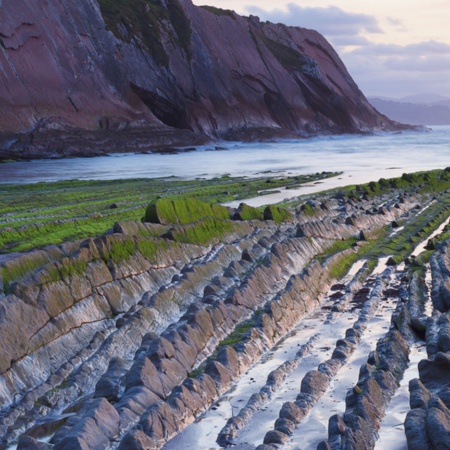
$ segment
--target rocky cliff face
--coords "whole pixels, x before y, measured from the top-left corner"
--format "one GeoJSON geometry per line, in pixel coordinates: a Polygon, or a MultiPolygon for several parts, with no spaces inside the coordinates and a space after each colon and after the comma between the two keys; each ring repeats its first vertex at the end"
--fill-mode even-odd
{"type": "Polygon", "coordinates": [[[199,142],[199,136],[246,139],[255,137],[305,135],[323,132],[339,133],[393,128],[397,126],[373,109],[353,81],[336,53],[323,37],[315,31],[260,22],[256,17],[240,17],[234,12],[195,6],[188,0],[135,0],[128,2],[113,0],[81,0],[75,3],[64,0],[20,0],[20,9],[14,0],[3,0],[0,4],[0,129],[2,133],[1,149],[13,151],[45,152],[50,146],[56,152],[73,154],[82,146],[91,151],[101,149],[137,149],[155,145],[199,142]]]}

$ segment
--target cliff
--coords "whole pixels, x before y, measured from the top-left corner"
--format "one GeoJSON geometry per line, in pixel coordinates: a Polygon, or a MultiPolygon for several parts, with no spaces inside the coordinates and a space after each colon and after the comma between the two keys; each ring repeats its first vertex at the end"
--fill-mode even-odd
{"type": "Polygon", "coordinates": [[[81,0],[75,3],[64,0],[18,0],[5,0],[0,3],[0,123],[2,156],[19,151],[23,156],[86,153],[147,149],[151,146],[197,144],[207,138],[243,139],[271,137],[304,136],[320,133],[336,133],[391,129],[399,126],[373,109],[352,79],[336,53],[326,40],[315,31],[259,21],[256,17],[242,17],[231,11],[193,5],[190,0],[81,0]]]}

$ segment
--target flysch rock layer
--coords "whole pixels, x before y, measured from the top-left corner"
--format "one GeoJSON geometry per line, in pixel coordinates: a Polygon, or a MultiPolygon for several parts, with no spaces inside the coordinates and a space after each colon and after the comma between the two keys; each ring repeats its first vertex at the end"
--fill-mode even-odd
{"type": "Polygon", "coordinates": [[[411,380],[409,385],[411,409],[408,413],[405,422],[405,429],[409,450],[428,449],[442,449],[450,447],[450,338],[450,321],[449,312],[450,306],[449,277],[450,245],[448,241],[438,247],[431,257],[432,288],[431,295],[434,310],[432,316],[421,322],[425,333],[426,347],[428,358],[419,361],[419,378],[411,380]]]}
{"type": "Polygon", "coordinates": [[[339,57],[327,41],[316,31],[259,21],[256,16],[242,17],[232,12],[195,6],[190,0],[171,0],[116,2],[101,0],[81,0],[77,2],[62,0],[19,0],[3,0],[0,4],[0,157],[49,157],[86,154],[94,155],[105,152],[147,150],[152,147],[195,145],[205,142],[205,138],[247,139],[290,136],[306,136],[319,133],[335,133],[398,129],[400,125],[393,122],[373,109],[352,79],[339,57]]]}
{"type": "MultiPolygon", "coordinates": [[[[116,263],[107,257],[115,247],[131,239],[136,247],[154,227],[146,224],[130,223],[116,224],[114,234],[37,251],[21,257],[40,260],[43,269],[8,287],[8,294],[1,299],[0,336],[3,347],[0,380],[1,417],[0,432],[4,443],[19,442],[19,448],[41,448],[35,439],[54,434],[46,448],[158,448],[192,422],[298,323],[301,318],[320,304],[332,283],[331,268],[354,252],[351,248],[321,264],[314,258],[342,236],[361,238],[361,234],[370,235],[375,229],[406,216],[417,207],[419,200],[407,195],[401,204],[397,198],[380,198],[375,201],[384,204],[382,211],[370,201],[328,199],[327,203],[311,205],[318,215],[310,216],[298,208],[294,222],[279,225],[272,221],[235,222],[234,230],[219,244],[205,247],[166,241],[154,262],[138,252],[131,258],[116,263]],[[218,345],[238,326],[248,323],[250,328],[235,347],[218,345]],[[63,272],[68,262],[84,264],[86,277],[63,272]]],[[[335,305],[337,312],[349,301],[345,297],[335,305]]],[[[342,341],[335,353],[345,351],[342,341]]]]}

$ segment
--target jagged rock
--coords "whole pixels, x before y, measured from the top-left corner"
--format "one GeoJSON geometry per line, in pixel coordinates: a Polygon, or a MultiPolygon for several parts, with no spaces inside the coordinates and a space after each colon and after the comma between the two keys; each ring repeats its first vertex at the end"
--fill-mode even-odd
{"type": "Polygon", "coordinates": [[[116,401],[118,396],[119,390],[119,385],[121,378],[126,372],[126,366],[125,361],[120,358],[113,358],[110,362],[107,372],[102,376],[96,385],[94,395],[94,397],[103,397],[110,401],[116,401]]]}
{"type": "Polygon", "coordinates": [[[420,409],[413,409],[407,413],[405,421],[405,432],[407,440],[408,448],[410,450],[422,450],[430,448],[430,444],[427,431],[426,425],[427,415],[427,411],[420,409]]]}
{"type": "Polygon", "coordinates": [[[271,430],[265,435],[264,440],[264,444],[273,444],[282,445],[288,441],[289,437],[289,436],[278,430],[271,430]]]}
{"type": "Polygon", "coordinates": [[[81,417],[74,416],[67,421],[65,426],[58,430],[53,439],[55,450],[72,450],[83,448],[105,448],[111,440],[118,435],[120,418],[118,413],[114,407],[105,399],[95,399],[85,405],[81,412],[81,417]]]}
{"type": "Polygon", "coordinates": [[[45,443],[36,441],[35,439],[29,436],[22,436],[19,440],[17,447],[17,450],[50,450],[54,447],[52,445],[45,443]]]}
{"type": "Polygon", "coordinates": [[[352,353],[354,349],[355,345],[345,339],[341,339],[337,341],[335,350],[333,351],[332,358],[334,359],[338,359],[344,361],[346,361],[352,353]]]}
{"type": "Polygon", "coordinates": [[[146,357],[142,356],[134,363],[132,367],[127,373],[125,381],[125,386],[126,390],[136,386],[143,386],[147,388],[156,395],[161,398],[165,397],[164,389],[157,370],[153,363],[146,357]]]}
{"type": "Polygon", "coordinates": [[[231,374],[229,369],[222,364],[217,361],[211,361],[205,369],[205,374],[209,375],[218,385],[220,391],[222,391],[229,387],[231,383],[231,374]]]}
{"type": "Polygon", "coordinates": [[[312,399],[317,400],[321,397],[327,388],[328,387],[329,379],[326,375],[317,370],[310,370],[305,376],[302,380],[301,387],[301,393],[305,394],[310,395],[312,399]]]}
{"type": "Polygon", "coordinates": [[[433,398],[429,403],[429,407],[426,422],[428,435],[434,449],[445,449],[450,448],[450,412],[440,400],[433,401],[433,398]]]}
{"type": "Polygon", "coordinates": [[[450,387],[447,386],[437,392],[437,396],[449,410],[450,408],[450,387]]]}
{"type": "Polygon", "coordinates": [[[439,351],[432,360],[424,360],[420,361],[418,366],[420,379],[427,389],[441,388],[450,385],[450,379],[449,375],[450,371],[450,354],[446,354],[439,351]]]}
{"type": "Polygon", "coordinates": [[[288,403],[284,403],[281,409],[279,414],[280,418],[286,419],[297,424],[301,422],[301,420],[305,417],[306,413],[294,403],[290,402],[286,402],[288,403]]]}
{"type": "Polygon", "coordinates": [[[124,437],[121,442],[118,448],[120,450],[156,450],[160,448],[155,441],[144,433],[142,430],[133,430],[124,437]]]}
{"type": "Polygon", "coordinates": [[[128,388],[120,400],[116,405],[116,409],[118,410],[121,415],[125,409],[130,411],[137,416],[139,416],[143,414],[145,410],[153,404],[159,401],[161,398],[149,389],[144,386],[133,386],[135,387],[128,388]]]}
{"type": "Polygon", "coordinates": [[[289,436],[294,432],[296,424],[292,421],[286,418],[278,418],[275,423],[275,429],[283,433],[284,435],[289,436]]]}
{"type": "Polygon", "coordinates": [[[229,369],[230,373],[233,378],[239,375],[240,370],[239,367],[239,360],[238,356],[236,352],[233,348],[229,346],[225,346],[221,350],[217,356],[217,361],[219,362],[229,369]]]}
{"type": "Polygon", "coordinates": [[[431,396],[429,392],[425,387],[420,380],[414,379],[409,382],[410,401],[410,405],[411,409],[417,409],[417,408],[421,409],[426,410],[428,406],[427,406],[431,396]]]}

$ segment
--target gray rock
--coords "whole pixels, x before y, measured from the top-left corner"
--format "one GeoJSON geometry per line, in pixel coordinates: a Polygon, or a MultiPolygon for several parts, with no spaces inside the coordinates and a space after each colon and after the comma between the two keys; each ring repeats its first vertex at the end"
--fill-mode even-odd
{"type": "Polygon", "coordinates": [[[118,412],[106,399],[95,399],[84,406],[78,415],[74,416],[67,421],[66,426],[62,427],[55,435],[53,439],[55,443],[54,450],[81,450],[85,448],[92,449],[102,449],[107,447],[110,441],[118,435],[120,419],[118,412]]]}
{"type": "Polygon", "coordinates": [[[233,348],[229,346],[226,346],[222,348],[217,356],[217,361],[219,362],[229,369],[230,373],[233,378],[238,376],[240,372],[240,365],[238,355],[233,348]]]}
{"type": "Polygon", "coordinates": [[[275,423],[275,429],[283,433],[288,436],[292,435],[295,429],[296,424],[292,421],[288,419],[284,418],[278,418],[275,423]]]}
{"type": "Polygon", "coordinates": [[[176,354],[175,348],[171,342],[163,337],[157,339],[152,341],[149,346],[147,352],[147,357],[153,362],[165,358],[174,358],[176,354]]]}
{"type": "Polygon", "coordinates": [[[264,444],[273,444],[282,445],[286,443],[289,438],[289,436],[280,431],[276,430],[272,430],[267,433],[266,434],[264,438],[264,444]]]}
{"type": "Polygon", "coordinates": [[[127,434],[122,440],[117,450],[156,450],[160,448],[154,440],[152,439],[141,430],[136,429],[127,434]]]}
{"type": "Polygon", "coordinates": [[[287,403],[284,403],[280,411],[279,417],[282,418],[286,419],[292,422],[297,424],[301,422],[305,416],[306,414],[303,409],[299,408],[295,403],[289,402],[285,402],[287,403]]]}
{"type": "Polygon", "coordinates": [[[408,412],[405,421],[405,432],[408,446],[408,450],[424,450],[430,448],[430,443],[429,441],[426,427],[427,413],[424,409],[415,409],[408,412]]]}
{"type": "Polygon", "coordinates": [[[439,351],[432,360],[421,360],[418,365],[420,379],[426,388],[431,390],[434,389],[439,389],[445,386],[450,386],[450,354],[446,354],[439,351]]]}
{"type": "Polygon", "coordinates": [[[231,374],[230,370],[218,361],[211,361],[206,367],[204,372],[212,378],[217,384],[220,391],[224,390],[230,386],[232,380],[231,378],[231,374]]]}
{"type": "Polygon", "coordinates": [[[130,388],[136,386],[144,386],[161,398],[165,397],[164,389],[157,370],[153,363],[149,359],[143,356],[136,361],[126,375],[125,386],[126,391],[130,388]]]}
{"type": "Polygon", "coordinates": [[[138,425],[142,427],[142,431],[148,435],[157,443],[161,446],[165,442],[176,434],[179,430],[180,424],[177,417],[172,409],[166,402],[162,401],[155,405],[146,413],[142,417],[138,425]]]}
{"type": "Polygon", "coordinates": [[[144,386],[134,386],[126,390],[120,401],[116,404],[116,408],[120,413],[123,407],[131,411],[138,416],[142,415],[146,409],[150,407],[154,403],[158,402],[160,400],[160,396],[157,395],[149,389],[144,386]]]}
{"type": "Polygon", "coordinates": [[[326,390],[329,384],[329,380],[328,376],[321,372],[317,370],[311,370],[306,374],[301,383],[301,393],[303,393],[311,396],[314,400],[318,400],[323,394],[326,390]]]}
{"type": "Polygon", "coordinates": [[[430,393],[425,387],[420,380],[414,379],[409,382],[410,401],[410,405],[411,409],[417,409],[417,408],[421,409],[426,410],[429,401],[431,397],[430,393]]]}
{"type": "Polygon", "coordinates": [[[100,378],[96,385],[94,394],[94,398],[103,397],[110,401],[117,401],[119,389],[120,381],[124,375],[126,371],[126,366],[124,361],[120,358],[113,358],[110,362],[107,372],[100,378]]]}
{"type": "Polygon", "coordinates": [[[450,387],[444,387],[444,388],[440,390],[437,394],[438,398],[443,402],[446,407],[450,409],[450,387]]]}
{"type": "Polygon", "coordinates": [[[428,431],[428,435],[432,444],[432,448],[437,449],[450,449],[450,412],[443,404],[444,408],[432,407],[429,408],[426,422],[428,431]]]}
{"type": "Polygon", "coordinates": [[[50,450],[54,447],[52,445],[45,443],[36,441],[35,439],[29,436],[22,436],[19,440],[17,447],[17,450],[50,450]]]}

